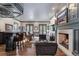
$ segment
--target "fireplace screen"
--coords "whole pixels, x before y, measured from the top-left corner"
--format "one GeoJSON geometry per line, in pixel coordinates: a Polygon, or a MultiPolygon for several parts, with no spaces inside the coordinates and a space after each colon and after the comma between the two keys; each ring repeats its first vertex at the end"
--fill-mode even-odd
{"type": "Polygon", "coordinates": [[[69,35],[64,33],[59,33],[59,44],[60,44],[66,48],[68,49],[69,39],[69,35]]]}

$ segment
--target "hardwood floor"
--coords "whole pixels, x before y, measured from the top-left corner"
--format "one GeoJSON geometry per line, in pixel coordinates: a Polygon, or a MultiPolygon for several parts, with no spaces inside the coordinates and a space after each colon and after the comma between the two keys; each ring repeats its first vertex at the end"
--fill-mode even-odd
{"type": "MultiPolygon", "coordinates": [[[[36,56],[36,52],[34,44],[31,44],[27,46],[19,49],[17,47],[15,51],[5,52],[5,48],[4,50],[5,46],[6,45],[0,45],[0,56],[36,56]]],[[[57,49],[57,52],[55,56],[65,56],[65,54],[59,49],[57,49]]]]}

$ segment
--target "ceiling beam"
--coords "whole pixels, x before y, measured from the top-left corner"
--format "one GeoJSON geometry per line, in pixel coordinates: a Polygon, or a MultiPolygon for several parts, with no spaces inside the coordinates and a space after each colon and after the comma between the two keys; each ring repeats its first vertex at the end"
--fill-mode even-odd
{"type": "MultiPolygon", "coordinates": [[[[4,6],[2,5],[0,5],[0,7],[5,9],[10,12],[9,16],[12,16],[13,14],[13,12],[4,6]]],[[[2,14],[1,13],[1,15],[2,15],[2,14]]]]}
{"type": "Polygon", "coordinates": [[[11,5],[18,9],[21,13],[22,15],[23,13],[23,7],[18,3],[12,3],[11,5]]]}

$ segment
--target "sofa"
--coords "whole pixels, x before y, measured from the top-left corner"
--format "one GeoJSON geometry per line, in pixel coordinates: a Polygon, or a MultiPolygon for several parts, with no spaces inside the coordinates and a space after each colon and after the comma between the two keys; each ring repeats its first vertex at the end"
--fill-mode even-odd
{"type": "Polygon", "coordinates": [[[52,43],[44,42],[40,42],[42,43],[37,43],[35,44],[36,48],[36,54],[37,56],[42,55],[47,55],[51,56],[55,55],[57,50],[57,45],[58,47],[57,43],[52,43]]]}

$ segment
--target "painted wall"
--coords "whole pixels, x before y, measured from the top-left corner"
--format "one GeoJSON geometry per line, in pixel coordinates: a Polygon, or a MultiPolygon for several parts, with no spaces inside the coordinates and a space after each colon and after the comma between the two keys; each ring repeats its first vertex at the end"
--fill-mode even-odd
{"type": "Polygon", "coordinates": [[[19,21],[12,18],[0,18],[0,31],[3,32],[5,31],[5,24],[9,24],[14,25],[14,23],[17,23],[19,28],[20,24],[20,22],[19,21]]]}
{"type": "Polygon", "coordinates": [[[38,27],[39,30],[39,24],[47,24],[48,26],[49,22],[50,21],[40,21],[36,22],[32,21],[24,21],[26,22],[21,22],[21,25],[26,28],[26,24],[35,24],[33,25],[38,27]]]}

